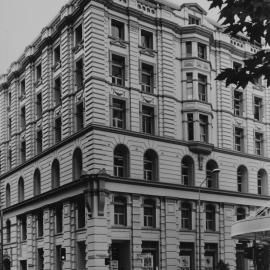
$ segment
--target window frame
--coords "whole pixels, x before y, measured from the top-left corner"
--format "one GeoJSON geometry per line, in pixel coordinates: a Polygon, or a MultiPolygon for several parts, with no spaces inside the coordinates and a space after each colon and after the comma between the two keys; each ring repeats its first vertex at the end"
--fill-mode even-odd
{"type": "Polygon", "coordinates": [[[150,228],[156,228],[156,202],[152,199],[144,199],[143,204],[143,227],[150,228]]]}
{"type": "Polygon", "coordinates": [[[198,96],[200,101],[203,102],[208,102],[208,79],[207,75],[202,74],[198,73],[198,96]]]}
{"type": "Polygon", "coordinates": [[[116,226],[127,226],[127,200],[125,197],[121,196],[115,196],[114,199],[113,203],[114,205],[114,223],[112,223],[116,226]]]}
{"type": "Polygon", "coordinates": [[[156,134],[156,115],[155,106],[143,103],[141,103],[141,132],[145,134],[154,135],[156,134]]]}
{"type": "Polygon", "coordinates": [[[262,121],[263,113],[263,99],[261,97],[255,96],[254,95],[253,102],[254,119],[255,120],[260,122],[262,121]]]}
{"type": "Polygon", "coordinates": [[[181,229],[186,230],[192,230],[192,204],[189,202],[183,201],[181,204],[181,229]]]}
{"type": "Polygon", "coordinates": [[[205,114],[201,114],[200,112],[199,117],[199,129],[200,137],[200,141],[204,143],[208,143],[209,141],[209,116],[205,114]],[[205,120],[207,121],[203,121],[203,117],[205,120]]]}
{"type": "Polygon", "coordinates": [[[114,18],[111,18],[111,25],[110,23],[111,29],[111,37],[118,40],[125,41],[125,23],[114,18]],[[118,31],[118,33],[116,33],[115,28],[116,27],[118,31]],[[112,24],[115,23],[115,25],[112,24]]]}
{"type": "Polygon", "coordinates": [[[198,58],[205,60],[207,60],[207,45],[203,43],[198,42],[197,45],[197,54],[198,58]]]}
{"type": "Polygon", "coordinates": [[[244,152],[244,129],[241,127],[239,127],[235,126],[234,129],[234,149],[235,151],[244,152]]]}
{"type": "Polygon", "coordinates": [[[120,87],[124,87],[125,85],[125,80],[127,80],[127,75],[128,75],[126,70],[127,60],[126,56],[123,55],[115,52],[110,52],[110,73],[111,81],[112,85],[120,87]]]}
{"type": "Polygon", "coordinates": [[[144,29],[140,29],[140,46],[145,49],[149,50],[153,50],[154,48],[154,33],[151,31],[144,29]]]}
{"type": "Polygon", "coordinates": [[[206,231],[216,231],[216,206],[211,204],[206,204],[205,209],[205,217],[206,227],[206,231]]]}
{"type": "Polygon", "coordinates": [[[243,92],[236,89],[233,92],[233,111],[235,116],[242,117],[243,115],[243,92]],[[238,95],[238,96],[236,95],[237,93],[238,95]]]}

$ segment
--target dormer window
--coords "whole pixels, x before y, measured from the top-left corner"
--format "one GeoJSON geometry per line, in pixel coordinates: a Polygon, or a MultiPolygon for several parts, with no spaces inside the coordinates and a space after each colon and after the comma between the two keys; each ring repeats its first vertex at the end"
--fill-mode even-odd
{"type": "Polygon", "coordinates": [[[195,16],[189,15],[189,24],[191,24],[200,25],[200,18],[199,18],[195,16]]]}

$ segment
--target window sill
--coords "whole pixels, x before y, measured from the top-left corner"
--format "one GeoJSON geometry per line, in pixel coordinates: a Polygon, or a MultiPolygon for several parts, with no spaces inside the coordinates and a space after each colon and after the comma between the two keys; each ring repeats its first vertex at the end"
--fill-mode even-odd
{"type": "Polygon", "coordinates": [[[115,224],[110,227],[113,229],[131,229],[131,227],[126,225],[115,225],[115,224]]]}
{"type": "Polygon", "coordinates": [[[79,233],[80,232],[82,232],[86,230],[86,226],[79,228],[77,227],[75,231],[79,233]]]}
{"type": "Polygon", "coordinates": [[[219,232],[215,230],[216,231],[210,230],[205,230],[204,233],[218,234],[219,234],[219,232]]]}
{"type": "Polygon", "coordinates": [[[151,230],[152,231],[160,231],[160,229],[155,227],[143,227],[140,229],[149,231],[151,230]]]}
{"type": "Polygon", "coordinates": [[[193,229],[189,229],[182,228],[178,230],[180,231],[178,232],[192,232],[190,233],[197,232],[193,229]]]}

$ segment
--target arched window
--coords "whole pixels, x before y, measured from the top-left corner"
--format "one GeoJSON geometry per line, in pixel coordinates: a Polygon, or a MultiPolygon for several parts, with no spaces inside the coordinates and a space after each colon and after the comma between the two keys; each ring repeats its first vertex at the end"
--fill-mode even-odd
{"type": "Polygon", "coordinates": [[[52,188],[56,188],[60,186],[60,165],[58,160],[56,159],[55,159],[52,164],[51,171],[51,182],[52,188]]]}
{"type": "Polygon", "coordinates": [[[40,174],[40,170],[38,169],[36,169],[34,173],[34,186],[33,184],[34,188],[34,196],[39,195],[41,192],[41,183],[40,174]]]}
{"type": "Polygon", "coordinates": [[[22,177],[21,176],[18,182],[18,202],[22,202],[24,199],[24,181],[22,177]]]}
{"type": "Polygon", "coordinates": [[[73,167],[73,180],[75,180],[79,179],[82,174],[82,154],[81,149],[78,148],[74,151],[73,156],[73,165],[72,163],[73,167]]]}
{"type": "Polygon", "coordinates": [[[236,217],[237,215],[237,220],[240,220],[245,219],[246,215],[246,212],[244,208],[240,207],[238,209],[237,207],[236,217]]]}
{"type": "Polygon", "coordinates": [[[11,237],[11,223],[9,219],[6,221],[6,242],[9,243],[10,243],[11,237]]]}
{"type": "Polygon", "coordinates": [[[122,197],[115,197],[114,200],[114,224],[117,225],[121,225],[126,226],[127,219],[126,215],[127,215],[126,207],[127,201],[126,203],[126,198],[122,197]]]}
{"type": "Polygon", "coordinates": [[[215,231],[216,229],[216,225],[215,210],[215,206],[213,205],[206,205],[206,230],[211,231],[215,231]]]}
{"type": "Polygon", "coordinates": [[[185,156],[182,160],[181,166],[182,174],[182,184],[187,186],[191,186],[194,185],[194,163],[193,159],[189,156],[185,156]]]}
{"type": "Polygon", "coordinates": [[[150,199],[145,199],[144,202],[144,227],[155,227],[156,222],[155,218],[156,219],[155,211],[156,211],[155,201],[154,201],[150,199]]]}
{"type": "Polygon", "coordinates": [[[213,170],[218,168],[218,167],[217,163],[213,160],[209,160],[206,165],[206,172],[207,182],[206,184],[208,188],[218,188],[219,186],[219,184],[218,173],[211,173],[213,170]]]}
{"type": "Polygon", "coordinates": [[[125,145],[121,144],[119,145],[117,145],[114,151],[114,176],[121,177],[128,177],[129,173],[129,151],[127,147],[125,145]]]}
{"type": "Polygon", "coordinates": [[[10,190],[10,186],[9,182],[6,186],[6,207],[9,207],[11,204],[11,198],[10,195],[11,197],[10,190]]]}
{"type": "Polygon", "coordinates": [[[150,149],[146,151],[144,155],[144,178],[145,180],[156,181],[158,180],[158,157],[155,151],[154,151],[150,149]]]}
{"type": "Polygon", "coordinates": [[[181,225],[182,229],[192,230],[192,208],[190,203],[186,202],[182,202],[181,205],[181,225]]]}
{"type": "Polygon", "coordinates": [[[248,175],[247,170],[245,166],[242,165],[238,167],[237,172],[237,188],[238,192],[248,192],[248,175]]]}
{"type": "Polygon", "coordinates": [[[268,185],[267,174],[265,170],[264,169],[260,169],[258,172],[257,177],[257,193],[261,195],[268,195],[268,185]]]}

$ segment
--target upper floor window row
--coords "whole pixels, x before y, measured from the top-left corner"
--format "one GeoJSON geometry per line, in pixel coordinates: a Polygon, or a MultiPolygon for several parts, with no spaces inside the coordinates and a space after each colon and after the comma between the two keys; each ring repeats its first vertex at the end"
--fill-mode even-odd
{"type": "MultiPolygon", "coordinates": [[[[126,33],[125,23],[119,20],[113,19],[111,19],[111,37],[114,39],[122,41],[125,41],[126,39],[127,34],[126,33]]],[[[152,31],[149,31],[144,29],[140,29],[139,34],[140,32],[140,38],[139,40],[141,48],[153,50],[154,46],[154,35],[152,31]]]]}
{"type": "Polygon", "coordinates": [[[199,42],[194,43],[196,42],[187,41],[186,44],[186,57],[197,57],[201,59],[207,60],[208,59],[207,54],[207,45],[199,42]],[[195,54],[196,52],[195,53],[196,49],[197,49],[197,54],[195,54]],[[197,48],[196,47],[197,45],[197,48]]]}

